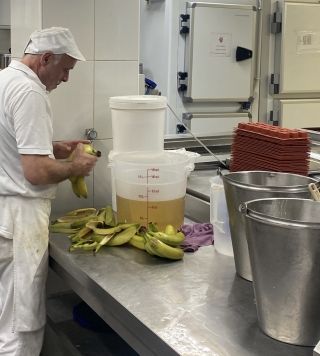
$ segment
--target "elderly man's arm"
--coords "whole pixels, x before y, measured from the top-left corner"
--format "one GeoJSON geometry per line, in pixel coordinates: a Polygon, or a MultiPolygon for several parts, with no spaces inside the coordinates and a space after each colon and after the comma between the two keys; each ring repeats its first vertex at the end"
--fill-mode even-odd
{"type": "Polygon", "coordinates": [[[21,155],[21,161],[25,178],[33,185],[41,185],[58,183],[72,176],[88,176],[96,163],[97,157],[88,154],[83,151],[83,146],[80,142],[76,147],[74,156],[72,162],[56,160],[44,155],[21,155]]]}

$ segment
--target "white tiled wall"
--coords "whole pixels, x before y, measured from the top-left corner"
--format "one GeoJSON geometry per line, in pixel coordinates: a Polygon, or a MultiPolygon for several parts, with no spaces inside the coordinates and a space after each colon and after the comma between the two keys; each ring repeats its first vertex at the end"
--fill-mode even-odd
{"type": "Polygon", "coordinates": [[[95,0],[95,60],[138,60],[139,52],[139,0],[107,0],[95,0]]]}
{"type": "Polygon", "coordinates": [[[137,60],[133,61],[95,61],[95,85],[94,92],[95,90],[94,113],[94,126],[98,133],[98,137],[101,139],[112,138],[111,113],[108,101],[111,96],[138,94],[139,86],[139,64],[137,60]]]}
{"type": "Polygon", "coordinates": [[[93,175],[87,179],[89,198],[85,200],[77,198],[73,195],[69,180],[59,185],[57,197],[53,205],[53,212],[57,213],[78,207],[91,206],[101,207],[111,203],[111,186],[110,173],[107,167],[107,156],[112,147],[112,139],[111,118],[108,104],[109,96],[139,94],[138,74],[139,70],[139,0],[54,0],[11,0],[11,15],[12,49],[15,57],[20,57],[30,33],[35,29],[56,26],[68,27],[72,32],[79,46],[87,61],[77,63],[75,69],[70,72],[70,78],[68,83],[62,83],[60,87],[50,94],[54,117],[54,139],[61,140],[83,138],[84,129],[94,127],[98,133],[98,140],[94,141],[94,146],[102,151],[102,156],[98,162],[93,175]]]}
{"type": "Polygon", "coordinates": [[[94,61],[89,61],[84,62],[78,61],[74,69],[70,71],[68,83],[61,83],[59,87],[50,94],[50,98],[53,110],[54,124],[54,140],[62,140],[78,138],[84,138],[85,129],[93,127],[93,101],[94,97],[93,76],[94,61]]]}
{"type": "Polygon", "coordinates": [[[95,21],[94,16],[95,0],[43,0],[43,28],[55,26],[66,27],[70,29],[78,44],[86,60],[94,60],[94,33],[95,21]]]}
{"type": "Polygon", "coordinates": [[[11,42],[12,56],[16,58],[20,58],[22,56],[30,34],[33,31],[42,27],[42,4],[41,0],[11,0],[11,42]]]}

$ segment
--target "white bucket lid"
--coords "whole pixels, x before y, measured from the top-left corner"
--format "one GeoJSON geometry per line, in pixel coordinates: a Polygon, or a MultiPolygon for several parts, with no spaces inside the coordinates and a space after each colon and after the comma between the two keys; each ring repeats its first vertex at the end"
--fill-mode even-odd
{"type": "Polygon", "coordinates": [[[114,109],[141,110],[159,109],[166,108],[167,104],[167,98],[162,96],[152,95],[133,95],[131,96],[117,96],[109,98],[109,102],[110,108],[114,109]]]}

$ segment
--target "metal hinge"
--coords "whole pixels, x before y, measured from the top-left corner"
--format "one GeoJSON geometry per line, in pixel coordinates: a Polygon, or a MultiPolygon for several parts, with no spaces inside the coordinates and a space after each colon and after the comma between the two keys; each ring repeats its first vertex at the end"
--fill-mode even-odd
{"type": "Polygon", "coordinates": [[[273,74],[275,73],[271,74],[270,83],[270,93],[273,94],[279,94],[280,76],[279,74],[273,74]]]}
{"type": "Polygon", "coordinates": [[[268,123],[271,125],[276,126],[280,125],[279,124],[279,122],[277,116],[273,110],[271,112],[270,110],[269,121],[268,123]]]}
{"type": "Polygon", "coordinates": [[[180,14],[180,34],[185,34],[189,33],[189,23],[190,15],[188,14],[180,14]]]}
{"type": "Polygon", "coordinates": [[[187,90],[187,84],[188,73],[186,72],[178,72],[178,91],[182,92],[187,90]]]}
{"type": "Polygon", "coordinates": [[[182,114],[182,124],[178,124],[176,127],[176,133],[178,134],[182,134],[187,132],[187,129],[191,130],[191,120],[193,116],[192,113],[187,113],[189,112],[182,114]]]}
{"type": "Polygon", "coordinates": [[[193,114],[188,112],[182,114],[182,121],[185,126],[189,129],[191,129],[191,121],[193,117],[193,114]]]}
{"type": "Polygon", "coordinates": [[[282,14],[280,10],[278,2],[277,1],[276,10],[272,15],[271,28],[271,33],[276,34],[280,33],[282,29],[282,14]]]}

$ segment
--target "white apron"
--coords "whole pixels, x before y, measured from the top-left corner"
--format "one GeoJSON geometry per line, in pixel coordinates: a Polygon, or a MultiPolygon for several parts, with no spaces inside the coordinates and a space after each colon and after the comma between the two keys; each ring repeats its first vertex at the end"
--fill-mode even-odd
{"type": "Polygon", "coordinates": [[[31,331],[40,329],[45,325],[46,317],[45,301],[46,301],[45,289],[48,267],[48,228],[51,205],[51,200],[38,198],[26,198],[15,196],[0,197],[0,205],[1,209],[0,218],[0,234],[13,239],[14,286],[13,328],[15,332],[31,331]],[[3,227],[8,233],[3,235],[3,227]]]}

